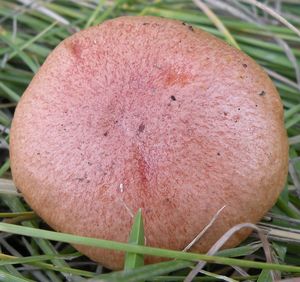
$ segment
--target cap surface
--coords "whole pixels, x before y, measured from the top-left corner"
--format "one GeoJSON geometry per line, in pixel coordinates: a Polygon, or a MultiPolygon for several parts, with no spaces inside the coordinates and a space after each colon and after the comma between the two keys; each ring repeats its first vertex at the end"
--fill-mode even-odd
{"type": "MultiPolygon", "coordinates": [[[[193,240],[222,206],[226,206],[213,225],[192,250],[204,252],[229,228],[241,222],[257,222],[274,204],[284,184],[287,173],[288,149],[287,138],[283,123],[283,108],[278,94],[271,81],[262,69],[249,57],[209,34],[177,21],[151,17],[121,17],[77,33],[63,41],[49,56],[24,94],[16,110],[11,132],[11,164],[14,180],[29,204],[48,224],[58,231],[87,236],[126,242],[133,222],[132,216],[142,207],[145,229],[146,245],[181,250],[193,240]]],[[[123,254],[106,250],[81,246],[76,246],[84,254],[110,268],[121,268],[123,261],[123,254]]],[[[240,233],[231,240],[228,246],[234,246],[244,239],[247,233],[240,233]]]]}

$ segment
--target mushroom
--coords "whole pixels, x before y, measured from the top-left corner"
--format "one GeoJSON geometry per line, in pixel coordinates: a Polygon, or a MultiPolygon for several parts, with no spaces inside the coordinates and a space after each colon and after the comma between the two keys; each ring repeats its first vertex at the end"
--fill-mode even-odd
{"type": "MultiPolygon", "coordinates": [[[[64,40],[49,56],[26,90],[16,110],[11,131],[11,164],[14,181],[31,207],[55,230],[85,236],[126,242],[133,222],[132,216],[140,207],[143,213],[147,246],[183,250],[207,224],[221,207],[226,206],[215,222],[191,249],[196,252],[206,252],[230,227],[243,222],[257,223],[275,202],[283,187],[287,176],[288,154],[287,136],[283,123],[283,108],[279,95],[266,73],[247,55],[202,30],[190,27],[182,22],[155,17],[134,17],[128,16],[106,21],[102,24],[79,32],[64,40]]],[[[119,269],[123,266],[124,253],[83,246],[75,247],[85,255],[111,269],[119,269]]],[[[248,230],[231,237],[226,247],[236,246],[250,234],[248,230]]],[[[159,259],[146,256],[146,262],[151,263],[159,259]]]]}

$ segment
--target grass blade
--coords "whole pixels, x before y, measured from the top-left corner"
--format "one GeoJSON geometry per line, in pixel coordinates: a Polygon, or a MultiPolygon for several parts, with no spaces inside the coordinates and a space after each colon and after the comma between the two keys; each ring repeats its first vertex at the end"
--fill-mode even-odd
{"type": "Polygon", "coordinates": [[[245,260],[206,255],[202,254],[181,252],[172,250],[150,247],[134,245],[126,243],[122,243],[114,241],[78,236],[69,234],[50,231],[4,223],[0,223],[0,231],[32,237],[64,242],[73,244],[77,244],[114,250],[154,256],[185,260],[194,261],[198,261],[202,260],[208,262],[227,265],[234,265],[244,267],[251,267],[261,269],[266,269],[300,273],[300,266],[296,266],[276,264],[245,260]]]}
{"type": "Polygon", "coordinates": [[[134,282],[138,281],[147,280],[155,276],[168,273],[177,270],[192,266],[194,264],[191,262],[178,260],[178,261],[163,262],[161,263],[144,266],[129,270],[122,271],[109,274],[102,275],[92,279],[88,280],[90,282],[94,282],[98,281],[105,282],[134,282]]]}
{"type": "Polygon", "coordinates": [[[34,280],[33,280],[22,278],[15,276],[12,275],[4,271],[0,270],[0,280],[4,282],[34,282],[34,280]]]}
{"type": "MultiPolygon", "coordinates": [[[[140,208],[134,219],[134,221],[130,235],[129,242],[130,244],[139,245],[144,245],[144,231],[142,213],[141,209],[140,208]]],[[[144,259],[143,255],[134,253],[126,253],[125,258],[125,264],[124,266],[125,270],[132,269],[144,265],[144,259]]]]}

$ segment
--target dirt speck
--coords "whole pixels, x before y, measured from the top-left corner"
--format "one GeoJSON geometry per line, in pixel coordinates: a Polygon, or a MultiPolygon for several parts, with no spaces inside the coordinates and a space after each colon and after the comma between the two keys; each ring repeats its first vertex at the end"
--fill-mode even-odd
{"type": "Polygon", "coordinates": [[[259,96],[263,97],[264,95],[265,97],[266,93],[263,89],[259,94],[259,96]]]}
{"type": "Polygon", "coordinates": [[[246,65],[245,63],[241,65],[245,68],[249,67],[247,65],[247,64],[246,65]]]}
{"type": "Polygon", "coordinates": [[[141,134],[144,130],[145,128],[145,125],[142,123],[141,123],[138,128],[138,130],[141,134]]]}
{"type": "Polygon", "coordinates": [[[172,101],[176,101],[176,97],[173,95],[171,96],[170,97],[172,101]]]}

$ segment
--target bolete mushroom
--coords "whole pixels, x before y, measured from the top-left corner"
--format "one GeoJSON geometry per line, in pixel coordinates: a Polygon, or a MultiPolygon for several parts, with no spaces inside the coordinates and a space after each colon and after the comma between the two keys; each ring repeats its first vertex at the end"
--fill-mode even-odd
{"type": "MultiPolygon", "coordinates": [[[[33,209],[55,230],[80,235],[126,242],[133,222],[132,215],[142,207],[147,245],[151,246],[181,250],[207,225],[213,216],[222,206],[226,206],[218,218],[191,251],[204,252],[228,229],[241,222],[257,222],[274,204],[285,183],[287,173],[288,153],[287,135],[283,123],[283,108],[279,95],[266,73],[248,56],[211,35],[181,22],[155,17],[120,17],[76,33],[63,41],[49,56],[26,90],[16,110],[11,131],[11,166],[15,183],[33,209]]],[[[112,269],[122,268],[124,255],[118,252],[83,246],[75,247],[92,259],[112,269]]],[[[235,235],[226,246],[231,247],[237,245],[248,235],[248,231],[235,235]]],[[[146,257],[147,262],[154,262],[154,258],[146,257]]]]}

